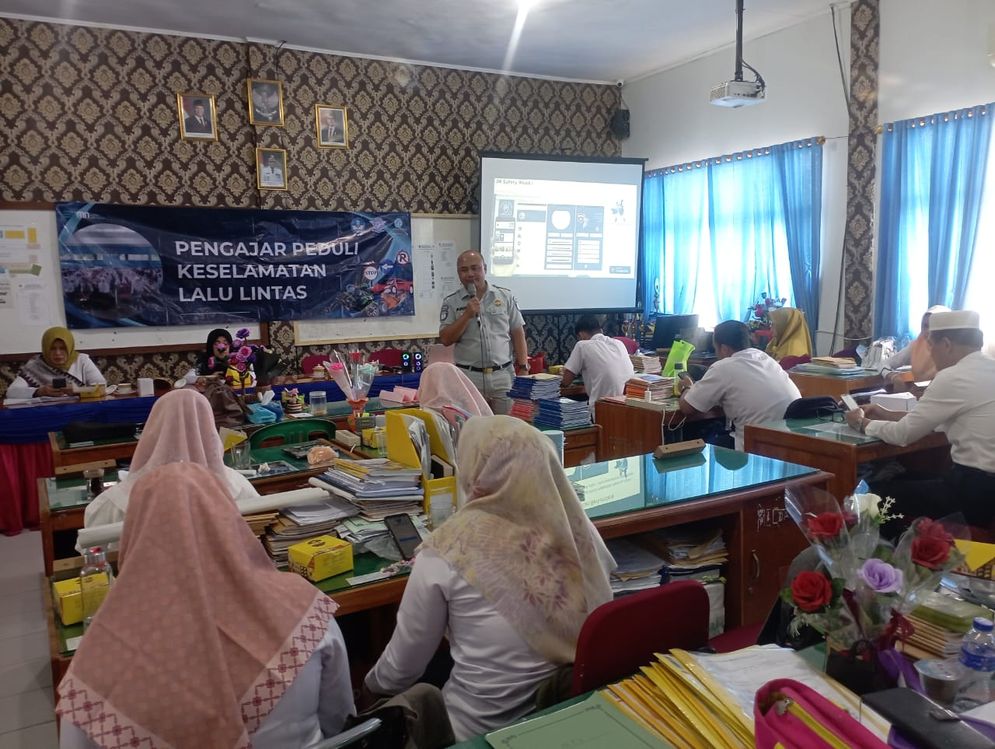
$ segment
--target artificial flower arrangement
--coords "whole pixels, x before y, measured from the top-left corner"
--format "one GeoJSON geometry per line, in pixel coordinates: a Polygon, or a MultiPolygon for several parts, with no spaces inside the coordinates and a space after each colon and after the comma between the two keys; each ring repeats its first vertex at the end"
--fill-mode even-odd
{"type": "Polygon", "coordinates": [[[762,292],[759,300],[748,309],[748,317],[747,324],[751,330],[771,330],[771,324],[769,315],[772,310],[783,307],[787,302],[786,298],[777,299],[767,294],[767,292],[762,292]]]}
{"type": "MultiPolygon", "coordinates": [[[[232,349],[228,359],[228,365],[225,376],[226,381],[230,386],[243,388],[258,384],[269,384],[273,376],[283,371],[285,367],[284,363],[277,354],[258,344],[251,344],[247,341],[251,333],[246,327],[238,330],[232,344],[232,349]]],[[[214,356],[207,361],[210,367],[214,367],[214,356]]]]}
{"type": "Polygon", "coordinates": [[[943,573],[963,561],[952,536],[942,522],[924,518],[916,519],[894,545],[880,538],[880,524],[903,516],[891,514],[894,501],[867,492],[862,481],[857,493],[846,498],[841,509],[836,499],[824,491],[811,489],[787,490],[786,509],[811,545],[817,550],[824,571],[801,571],[782,593],[782,600],[794,607],[794,618],[788,631],[797,636],[802,626],[808,626],[826,636],[828,653],[868,664],[877,676],[868,688],[892,687],[900,672],[909,675],[908,664],[894,648],[896,643],[912,634],[912,626],[905,616],[938,586],[943,573]]]}

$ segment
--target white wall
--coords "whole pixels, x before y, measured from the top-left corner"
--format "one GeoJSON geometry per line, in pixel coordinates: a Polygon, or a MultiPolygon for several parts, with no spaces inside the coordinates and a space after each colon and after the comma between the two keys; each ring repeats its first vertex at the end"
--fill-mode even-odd
{"type": "MultiPolygon", "coordinates": [[[[631,111],[631,137],[623,146],[623,156],[648,157],[647,169],[651,169],[707,157],[814,136],[825,136],[823,190],[823,235],[819,331],[830,331],[815,337],[818,353],[828,353],[837,298],[845,217],[848,118],[835,49],[831,15],[828,11],[797,25],[744,44],[744,58],[762,73],[767,83],[767,102],[730,111],[708,104],[709,91],[715,84],[732,78],[734,54],[731,46],[680,66],[627,84],[622,94],[631,111]]],[[[836,13],[844,70],[849,79],[849,11],[843,10],[836,13]]]]}
{"type": "Polygon", "coordinates": [[[991,0],[881,0],[881,26],[879,84],[879,113],[881,122],[888,122],[995,101],[995,69],[989,63],[990,44],[989,35],[995,25],[995,3],[991,0]]]}

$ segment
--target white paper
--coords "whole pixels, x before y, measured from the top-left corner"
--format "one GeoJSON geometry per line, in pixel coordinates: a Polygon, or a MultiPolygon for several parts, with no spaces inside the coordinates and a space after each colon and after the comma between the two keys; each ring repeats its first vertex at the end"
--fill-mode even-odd
{"type": "Polygon", "coordinates": [[[25,325],[40,327],[47,327],[51,325],[51,312],[50,305],[45,302],[48,295],[48,284],[39,278],[31,277],[18,277],[15,283],[15,298],[20,322],[25,325]]]}
{"type": "MultiPolygon", "coordinates": [[[[0,225],[0,263],[6,264],[27,262],[26,254],[29,246],[28,241],[29,229],[25,226],[0,225]]],[[[33,229],[36,237],[38,229],[33,229]]]]}
{"type": "Polygon", "coordinates": [[[0,309],[7,308],[13,308],[15,303],[14,300],[12,283],[10,273],[5,269],[0,266],[0,309]]]}
{"type": "Polygon", "coordinates": [[[431,301],[435,298],[436,290],[436,262],[437,244],[433,242],[417,244],[414,248],[414,286],[417,300],[431,301]]]}
{"type": "Polygon", "coordinates": [[[457,270],[457,260],[460,253],[454,241],[437,241],[436,260],[436,282],[442,290],[441,296],[446,296],[459,289],[462,285],[459,280],[457,270]]]}

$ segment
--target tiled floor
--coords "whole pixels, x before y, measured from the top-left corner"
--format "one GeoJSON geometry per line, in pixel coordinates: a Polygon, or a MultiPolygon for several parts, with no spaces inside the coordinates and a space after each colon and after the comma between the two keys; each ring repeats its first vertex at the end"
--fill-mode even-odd
{"type": "Polygon", "coordinates": [[[45,623],[42,611],[42,561],[41,540],[39,532],[26,531],[15,537],[0,536],[0,749],[53,749],[58,746],[55,724],[52,684],[45,623]]]}

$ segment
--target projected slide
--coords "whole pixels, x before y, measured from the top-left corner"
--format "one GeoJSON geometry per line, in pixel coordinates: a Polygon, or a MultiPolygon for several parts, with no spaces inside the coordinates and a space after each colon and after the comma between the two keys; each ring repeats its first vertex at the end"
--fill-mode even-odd
{"type": "Polygon", "coordinates": [[[494,182],[494,228],[490,252],[492,274],[499,277],[526,276],[566,276],[581,275],[593,278],[634,278],[636,269],[637,218],[634,214],[638,195],[634,185],[563,181],[496,178],[494,182]]]}
{"type": "Polygon", "coordinates": [[[644,502],[642,487],[642,457],[631,457],[565,469],[568,478],[574,486],[586,511],[594,517],[634,509],[642,506],[644,502]],[[601,507],[600,511],[591,513],[595,507],[601,507]]]}

